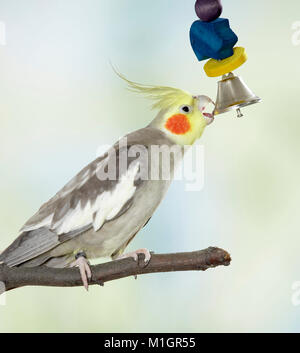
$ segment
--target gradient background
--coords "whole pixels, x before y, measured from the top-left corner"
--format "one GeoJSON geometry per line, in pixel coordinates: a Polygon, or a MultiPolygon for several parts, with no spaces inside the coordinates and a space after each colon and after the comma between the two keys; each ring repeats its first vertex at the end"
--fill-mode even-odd
{"type": "MultiPolygon", "coordinates": [[[[212,246],[223,247],[231,253],[233,260],[231,267],[211,270],[204,273],[179,273],[142,276],[136,281],[131,278],[105,284],[104,288],[92,287],[87,295],[84,289],[24,288],[8,293],[6,306],[0,306],[0,332],[7,332],[156,332],[292,332],[300,332],[300,306],[292,305],[293,283],[300,280],[299,189],[300,172],[299,155],[300,104],[299,93],[300,71],[300,47],[292,44],[292,23],[300,20],[300,1],[292,0],[284,3],[280,0],[223,1],[224,11],[222,16],[230,19],[231,26],[240,38],[239,45],[245,46],[250,60],[235,73],[241,74],[250,88],[263,99],[263,103],[244,109],[245,119],[237,120],[234,113],[220,116],[206,131],[200,143],[205,146],[205,188],[200,192],[186,192],[184,182],[175,182],[161,206],[149,224],[130,245],[129,250],[146,247],[157,252],[170,252],[196,250],[212,246]]],[[[189,44],[189,27],[195,19],[194,0],[25,0],[0,1],[0,21],[6,22],[7,46],[0,46],[0,196],[0,222],[1,226],[0,249],[5,249],[18,234],[18,230],[33,213],[77,172],[95,157],[99,146],[113,142],[126,133],[145,125],[155,116],[148,102],[125,90],[125,86],[111,70],[109,59],[130,79],[149,84],[169,85],[216,98],[217,79],[206,77],[189,44]]]]}

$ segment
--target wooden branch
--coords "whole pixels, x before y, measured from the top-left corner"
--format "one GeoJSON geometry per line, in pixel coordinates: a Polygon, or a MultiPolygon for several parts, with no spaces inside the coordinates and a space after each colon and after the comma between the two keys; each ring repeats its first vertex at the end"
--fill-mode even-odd
{"type": "MultiPolygon", "coordinates": [[[[131,276],[136,276],[144,274],[163,272],[186,271],[202,271],[222,265],[226,266],[230,265],[231,259],[229,254],[222,249],[210,247],[204,250],[184,253],[164,254],[153,254],[151,259],[148,265],[144,266],[144,255],[139,255],[139,263],[130,258],[106,263],[91,267],[93,275],[90,284],[93,285],[97,284],[103,286],[105,282],[119,279],[131,276]]],[[[81,278],[78,269],[74,268],[55,269],[43,266],[39,267],[31,268],[20,267],[10,268],[5,265],[0,265],[0,285],[1,283],[0,290],[5,286],[6,291],[25,286],[44,286],[69,287],[82,286],[81,278]]]]}

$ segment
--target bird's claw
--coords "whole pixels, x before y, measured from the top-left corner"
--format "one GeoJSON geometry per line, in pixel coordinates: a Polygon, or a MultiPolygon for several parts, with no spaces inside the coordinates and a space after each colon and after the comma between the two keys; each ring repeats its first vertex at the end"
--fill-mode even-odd
{"type": "Polygon", "coordinates": [[[79,256],[73,263],[71,263],[70,267],[78,267],[80,272],[81,278],[85,289],[88,291],[89,286],[88,283],[88,279],[89,281],[92,277],[92,273],[89,264],[88,260],[83,256],[79,256]]]}
{"type": "Polygon", "coordinates": [[[119,260],[127,258],[134,258],[132,259],[136,262],[138,262],[139,258],[138,257],[139,254],[144,254],[144,267],[147,266],[150,261],[152,256],[149,250],[147,249],[141,249],[121,255],[116,259],[119,260]]]}

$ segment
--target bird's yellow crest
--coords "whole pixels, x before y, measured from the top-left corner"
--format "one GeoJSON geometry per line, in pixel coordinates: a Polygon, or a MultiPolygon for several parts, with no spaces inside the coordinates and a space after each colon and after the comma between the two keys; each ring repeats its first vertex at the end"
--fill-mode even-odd
{"type": "Polygon", "coordinates": [[[180,105],[183,101],[192,102],[192,95],[189,93],[180,89],[164,86],[156,86],[140,84],[129,80],[123,75],[115,70],[115,71],[119,77],[126,81],[131,91],[142,94],[147,98],[154,101],[152,107],[156,109],[167,109],[171,107],[176,105],[180,105]]]}
{"type": "Polygon", "coordinates": [[[166,133],[168,137],[178,144],[183,145],[191,145],[202,135],[203,131],[207,124],[207,122],[203,114],[205,107],[211,100],[205,96],[193,96],[189,93],[183,90],[166,86],[156,86],[141,84],[131,81],[114,69],[117,75],[127,83],[129,87],[129,90],[141,94],[154,102],[152,106],[153,108],[160,109],[160,112],[156,118],[151,122],[149,126],[157,128],[166,133]]]}

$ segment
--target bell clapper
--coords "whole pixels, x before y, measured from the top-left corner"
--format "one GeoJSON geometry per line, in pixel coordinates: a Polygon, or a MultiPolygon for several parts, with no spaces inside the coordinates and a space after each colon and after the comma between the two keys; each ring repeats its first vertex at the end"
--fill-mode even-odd
{"type": "Polygon", "coordinates": [[[241,118],[244,117],[244,116],[241,111],[239,107],[237,110],[237,118],[241,118]]]}

